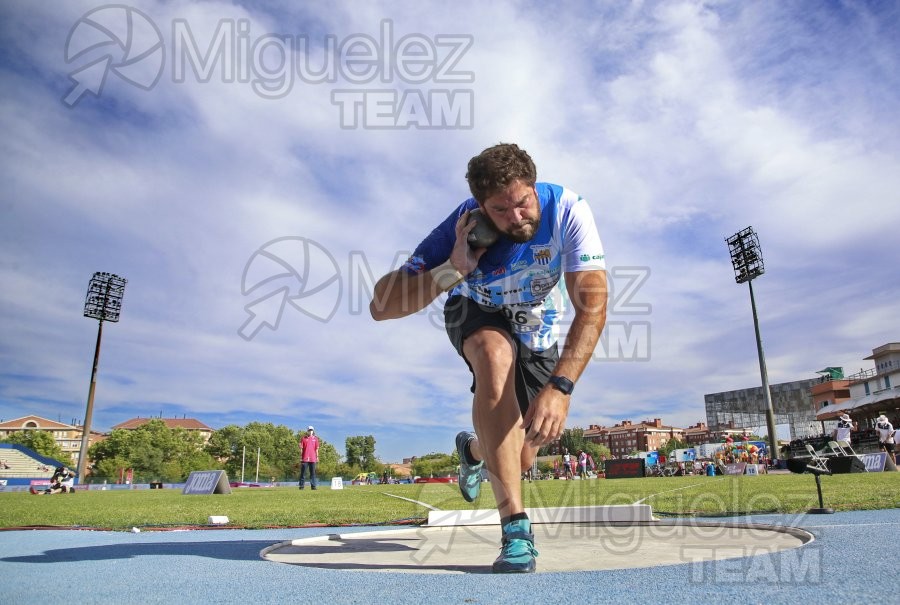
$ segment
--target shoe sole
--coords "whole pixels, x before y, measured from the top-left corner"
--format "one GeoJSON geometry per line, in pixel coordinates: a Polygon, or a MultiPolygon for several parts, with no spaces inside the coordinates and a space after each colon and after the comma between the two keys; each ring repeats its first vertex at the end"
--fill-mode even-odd
{"type": "Polygon", "coordinates": [[[532,573],[536,571],[536,564],[533,559],[531,562],[524,567],[506,568],[501,567],[497,566],[492,566],[492,573],[532,573]]]}

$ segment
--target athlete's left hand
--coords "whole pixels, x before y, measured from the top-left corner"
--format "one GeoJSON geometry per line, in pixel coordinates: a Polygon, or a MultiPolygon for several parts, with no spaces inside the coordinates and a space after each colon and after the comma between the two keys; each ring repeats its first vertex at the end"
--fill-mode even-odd
{"type": "Polygon", "coordinates": [[[559,438],[564,430],[571,398],[550,385],[546,385],[532,401],[523,419],[522,425],[527,431],[525,438],[526,444],[533,447],[538,447],[549,444],[559,438]]]}

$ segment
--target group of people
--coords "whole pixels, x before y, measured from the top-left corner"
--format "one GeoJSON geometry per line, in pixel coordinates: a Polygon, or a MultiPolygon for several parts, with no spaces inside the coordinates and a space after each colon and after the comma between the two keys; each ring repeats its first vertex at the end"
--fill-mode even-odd
{"type": "Polygon", "coordinates": [[[587,479],[590,472],[596,471],[596,464],[591,454],[579,449],[576,455],[572,455],[567,448],[565,448],[560,460],[554,461],[554,473],[557,477],[561,475],[567,479],[572,479],[576,474],[582,479],[587,479]]]}
{"type": "Polygon", "coordinates": [[[33,485],[29,488],[30,493],[34,495],[46,495],[62,493],[74,493],[74,485],[75,473],[71,470],[63,466],[55,467],[54,473],[51,478],[49,486],[45,489],[39,490],[33,485]]]}
{"type": "MultiPolygon", "coordinates": [[[[885,414],[880,414],[875,421],[874,429],[879,441],[879,448],[893,457],[896,442],[900,439],[900,425],[896,429],[885,414]]],[[[857,430],[857,426],[848,414],[844,413],[839,418],[836,426],[831,435],[833,440],[838,443],[844,445],[850,445],[851,439],[851,433],[857,430]]]]}

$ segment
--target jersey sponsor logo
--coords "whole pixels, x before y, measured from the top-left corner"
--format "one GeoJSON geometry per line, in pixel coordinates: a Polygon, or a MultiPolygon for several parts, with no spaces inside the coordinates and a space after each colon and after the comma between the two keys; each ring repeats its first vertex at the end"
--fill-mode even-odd
{"type": "Polygon", "coordinates": [[[500,267],[492,272],[491,275],[494,277],[500,276],[505,274],[506,272],[506,268],[504,267],[500,267]]]}
{"type": "Polygon", "coordinates": [[[530,285],[532,296],[539,297],[543,297],[555,287],[557,280],[552,277],[547,277],[541,278],[532,279],[530,285]]]}
{"type": "Polygon", "coordinates": [[[513,272],[522,270],[528,268],[528,261],[520,260],[512,264],[510,268],[513,272]]]}
{"type": "Polygon", "coordinates": [[[531,247],[534,259],[538,264],[545,265],[549,264],[552,256],[550,246],[546,245],[536,245],[531,247]]]}
{"type": "Polygon", "coordinates": [[[515,288],[517,289],[512,289],[503,291],[502,294],[504,296],[518,294],[524,291],[524,288],[515,288]]]}

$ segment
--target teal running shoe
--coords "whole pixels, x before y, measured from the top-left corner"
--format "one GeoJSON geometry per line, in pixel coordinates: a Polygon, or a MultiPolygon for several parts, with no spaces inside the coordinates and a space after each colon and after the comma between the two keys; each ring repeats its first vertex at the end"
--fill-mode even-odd
{"type": "Polygon", "coordinates": [[[482,478],[481,473],[484,466],[483,460],[473,465],[468,463],[465,452],[466,446],[470,441],[476,437],[474,433],[466,431],[462,431],[456,437],[456,447],[459,458],[459,466],[458,481],[460,490],[463,497],[467,502],[472,502],[479,496],[482,478]]]}
{"type": "Polygon", "coordinates": [[[533,573],[536,568],[536,558],[539,554],[534,545],[534,539],[529,520],[525,519],[506,523],[502,529],[502,540],[501,553],[494,562],[492,568],[493,573],[533,573]]]}

